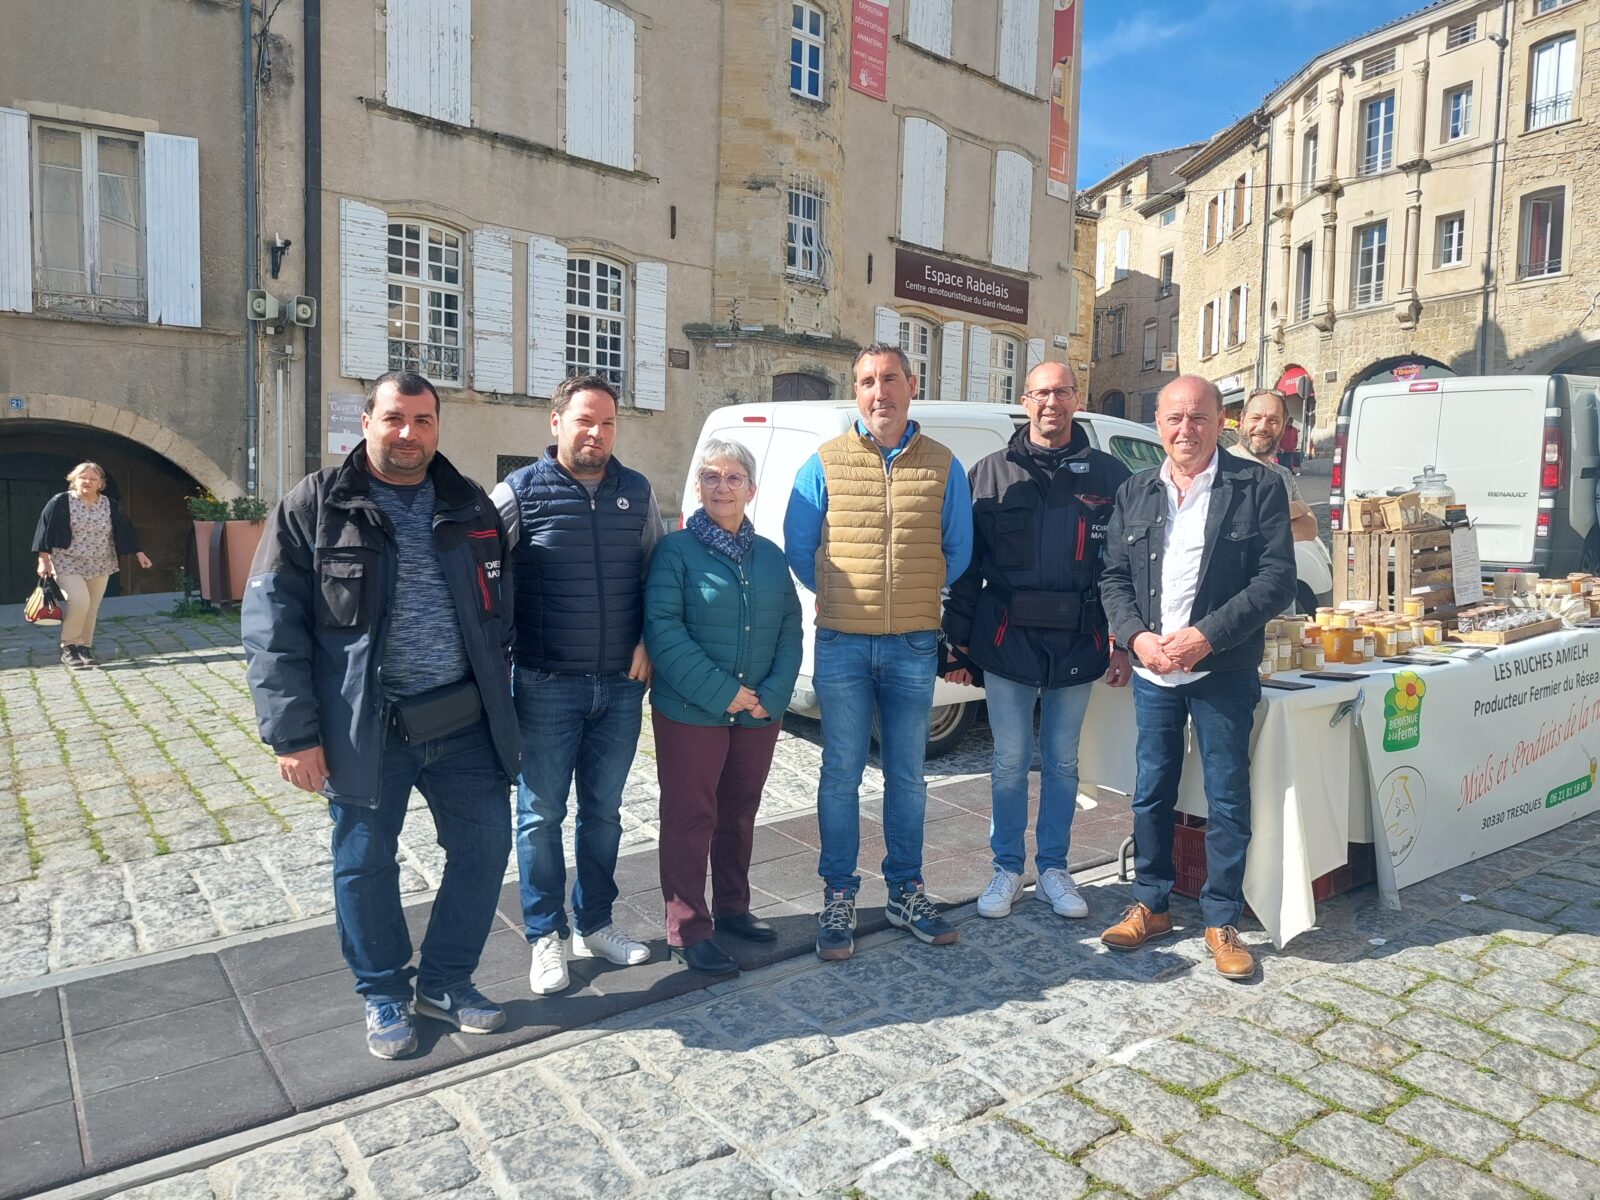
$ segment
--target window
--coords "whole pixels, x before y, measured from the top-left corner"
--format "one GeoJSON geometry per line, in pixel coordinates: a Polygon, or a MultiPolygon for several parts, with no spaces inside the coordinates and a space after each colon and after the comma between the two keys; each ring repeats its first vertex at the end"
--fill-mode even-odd
{"type": "Polygon", "coordinates": [[[1527,128],[1535,129],[1571,119],[1576,37],[1570,33],[1537,45],[1533,50],[1527,128]]]}
{"type": "Polygon", "coordinates": [[[1125,403],[1125,398],[1122,392],[1114,390],[1105,394],[1100,400],[1100,410],[1106,414],[1120,417],[1124,415],[1125,403]]]}
{"type": "Polygon", "coordinates": [[[1363,106],[1363,145],[1360,174],[1372,174],[1387,170],[1392,164],[1394,128],[1394,94],[1390,94],[1367,101],[1363,106]]]}
{"type": "Polygon", "coordinates": [[[1301,196],[1309,196],[1313,192],[1316,185],[1318,166],[1318,153],[1319,139],[1317,126],[1306,131],[1302,141],[1301,166],[1301,196]]]}
{"type": "Polygon", "coordinates": [[[1249,177],[1241,174],[1233,183],[1231,190],[1231,210],[1230,231],[1240,229],[1249,222],[1249,177]]]}
{"type": "Polygon", "coordinates": [[[1201,311],[1199,336],[1200,354],[1202,358],[1209,358],[1217,352],[1216,340],[1218,301],[1213,300],[1206,303],[1201,311]]]}
{"type": "Polygon", "coordinates": [[[567,258],[566,309],[566,374],[595,373],[604,376],[621,392],[625,381],[626,343],[625,270],[621,265],[597,257],[576,256],[567,258]]]}
{"type": "Polygon", "coordinates": [[[1118,232],[1114,245],[1114,272],[1113,281],[1120,281],[1128,278],[1130,267],[1130,233],[1125,229],[1118,232]]]}
{"type": "Polygon", "coordinates": [[[1101,356],[1101,338],[1103,326],[1103,312],[1097,309],[1094,314],[1091,347],[1091,354],[1092,360],[1098,360],[1101,356]]]}
{"type": "MultiPolygon", "coordinates": [[[[566,0],[567,32],[565,90],[566,151],[572,155],[629,171],[635,168],[635,115],[634,94],[636,31],[635,20],[620,8],[597,0],[566,0]]],[[[432,76],[438,51],[425,40],[408,70],[414,75],[432,76]]],[[[407,0],[408,7],[444,10],[467,10],[471,6],[461,0],[446,4],[436,0],[407,0]]],[[[469,96],[461,95],[458,124],[469,124],[469,96]]],[[[462,46],[462,72],[470,58],[470,47],[462,46]]],[[[463,21],[460,36],[469,37],[463,21]]]]}
{"type": "Polygon", "coordinates": [[[1355,249],[1353,303],[1355,307],[1371,306],[1383,303],[1387,237],[1386,222],[1379,222],[1354,231],[1355,249]]]}
{"type": "Polygon", "coordinates": [[[395,221],[388,224],[387,278],[389,370],[412,370],[437,383],[462,383],[462,310],[463,306],[462,239],[457,233],[425,222],[395,221]]]}
{"type": "Polygon", "coordinates": [[[933,326],[927,322],[916,318],[901,318],[898,327],[898,339],[900,347],[907,355],[918,384],[917,393],[918,398],[931,400],[936,398],[930,389],[936,380],[933,374],[933,347],[935,338],[933,326]]]}
{"type": "Polygon", "coordinates": [[[1176,205],[1162,210],[1158,216],[1158,224],[1161,228],[1170,226],[1175,222],[1176,214],[1176,205]]]}
{"type": "Polygon", "coordinates": [[[1445,45],[1446,49],[1452,49],[1469,44],[1475,40],[1477,35],[1477,23],[1475,18],[1466,22],[1449,27],[1447,33],[1445,45]]]}
{"type": "Polygon", "coordinates": [[[1295,298],[1294,321],[1303,321],[1309,318],[1311,306],[1313,283],[1313,242],[1307,240],[1297,248],[1296,257],[1295,298]]]}
{"type": "Polygon", "coordinates": [[[1126,183],[1122,185],[1120,193],[1120,207],[1127,207],[1131,205],[1133,200],[1133,188],[1131,183],[1126,183]]]}
{"type": "MultiPolygon", "coordinates": [[[[1158,469],[1166,457],[1165,452],[1158,441],[1151,441],[1117,434],[1109,439],[1110,451],[1134,473],[1149,469],[1158,469]]],[[[1149,420],[1154,416],[1152,404],[1149,420]]]]}
{"type": "Polygon", "coordinates": [[[792,187],[788,192],[788,213],[786,239],[786,272],[791,275],[819,281],[822,277],[821,198],[816,193],[792,187]]]}
{"type": "Polygon", "coordinates": [[[1303,95],[1301,102],[1301,113],[1303,117],[1308,117],[1318,109],[1320,102],[1320,96],[1316,88],[1312,89],[1303,95]]]}
{"type": "Polygon", "coordinates": [[[1175,252],[1169,251],[1159,257],[1159,273],[1158,298],[1166,298],[1171,296],[1173,290],[1174,256],[1175,252]]]}
{"type": "Polygon", "coordinates": [[[794,3],[791,7],[791,28],[789,62],[791,93],[816,101],[822,99],[823,71],[823,56],[825,47],[824,18],[820,10],[808,4],[794,3]]]}
{"type": "Polygon", "coordinates": [[[1575,1],[1573,0],[1534,0],[1534,13],[1537,15],[1553,11],[1575,1]]]}
{"type": "Polygon", "coordinates": [[[1446,91],[1444,98],[1444,121],[1443,140],[1448,142],[1471,136],[1472,85],[1466,84],[1446,91]]]}
{"type": "Polygon", "coordinates": [[[1178,352],[1179,330],[1179,314],[1173,314],[1169,319],[1169,325],[1168,344],[1173,353],[1178,352]]]}
{"type": "Polygon", "coordinates": [[[905,36],[907,41],[941,57],[950,58],[952,28],[953,0],[910,0],[907,9],[905,36]]]}
{"type": "MultiPolygon", "coordinates": [[[[1139,414],[1137,418],[1142,423],[1150,424],[1154,423],[1159,391],[1146,391],[1141,394],[1139,414]]],[[[1132,467],[1127,455],[1119,452],[1118,456],[1135,471],[1144,467],[1132,467]]],[[[1163,451],[1160,457],[1165,457],[1163,451]]],[[[1160,449],[1158,444],[1155,449],[1160,449]]],[[[1148,454],[1148,450],[1143,453],[1148,454]]]]}
{"type": "Polygon", "coordinates": [[[1020,378],[1020,366],[1022,362],[1021,344],[1017,339],[1001,334],[993,334],[990,343],[988,402],[1010,404],[1018,402],[1020,378]]]}
{"type": "Polygon", "coordinates": [[[1111,347],[1110,352],[1113,356],[1123,354],[1125,347],[1125,307],[1119,306],[1110,311],[1110,335],[1111,347]]]}
{"type": "Polygon", "coordinates": [[[1464,213],[1456,213],[1439,217],[1436,226],[1436,244],[1435,265],[1442,268],[1460,265],[1465,262],[1464,213]]]}
{"type": "Polygon", "coordinates": [[[1157,334],[1158,324],[1156,320],[1152,319],[1144,323],[1143,332],[1142,370],[1153,370],[1157,365],[1157,334]]]}
{"type": "Polygon", "coordinates": [[[1240,345],[1246,337],[1247,319],[1245,310],[1246,288],[1242,285],[1231,290],[1227,296],[1226,319],[1226,345],[1230,347],[1240,345]]]}
{"type": "Polygon", "coordinates": [[[1375,54],[1362,61],[1362,79],[1365,80],[1379,77],[1395,70],[1396,62],[1396,53],[1393,47],[1375,54]]]}
{"type": "Polygon", "coordinates": [[[1559,274],[1562,269],[1564,210],[1564,188],[1555,188],[1532,194],[1523,200],[1521,214],[1520,254],[1518,278],[1531,278],[1559,274]]]}
{"type": "Polygon", "coordinates": [[[36,124],[33,128],[35,155],[35,300],[41,310],[66,310],[127,317],[144,317],[146,310],[145,250],[140,138],[96,129],[36,124]]]}
{"type": "Polygon", "coordinates": [[[1221,240],[1222,218],[1222,196],[1214,196],[1207,203],[1205,215],[1205,225],[1203,233],[1203,244],[1205,248],[1209,248],[1221,240]]]}

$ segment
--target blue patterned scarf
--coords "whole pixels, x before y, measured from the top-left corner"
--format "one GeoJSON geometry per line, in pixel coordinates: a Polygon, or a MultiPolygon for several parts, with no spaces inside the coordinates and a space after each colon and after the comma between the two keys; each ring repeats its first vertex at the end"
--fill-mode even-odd
{"type": "Polygon", "coordinates": [[[702,506],[689,517],[686,527],[697,539],[709,548],[725,555],[736,563],[740,563],[753,543],[755,533],[752,522],[747,517],[743,518],[738,534],[730,534],[709,517],[702,506]]]}

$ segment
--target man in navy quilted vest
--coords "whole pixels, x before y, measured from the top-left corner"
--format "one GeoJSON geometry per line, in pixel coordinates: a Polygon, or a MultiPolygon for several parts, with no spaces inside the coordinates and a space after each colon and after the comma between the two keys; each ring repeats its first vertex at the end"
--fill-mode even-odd
{"type": "Polygon", "coordinates": [[[516,835],[525,934],[533,949],[529,985],[535,994],[557,993],[569,985],[568,942],[574,958],[601,958],[619,965],[643,963],[650,951],[613,925],[622,790],[635,755],[650,667],[643,643],[643,582],[662,523],[648,479],[613,458],[618,402],[613,382],[598,374],[565,378],[552,394],[551,431],[555,441],[538,462],[514,472],[492,492],[513,542],[515,593],[514,698],[522,735],[523,760],[518,789],[516,835]],[[562,826],[576,782],[575,871],[569,927],[562,826]]]}

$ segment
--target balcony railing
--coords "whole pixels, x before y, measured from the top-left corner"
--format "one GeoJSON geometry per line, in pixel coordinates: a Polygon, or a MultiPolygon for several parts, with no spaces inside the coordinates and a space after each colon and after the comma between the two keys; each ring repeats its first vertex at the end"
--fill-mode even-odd
{"type": "Polygon", "coordinates": [[[1567,92],[1530,102],[1528,108],[1528,128],[1535,129],[1569,120],[1572,115],[1572,92],[1567,92]]]}
{"type": "Polygon", "coordinates": [[[1158,284],[1157,297],[1159,299],[1169,298],[1173,292],[1173,284],[1169,281],[1163,281],[1158,284]]]}
{"type": "Polygon", "coordinates": [[[1526,279],[1554,275],[1561,273],[1562,267],[1562,260],[1560,256],[1554,256],[1543,259],[1519,263],[1518,272],[1518,279],[1526,279]]]}
{"type": "Polygon", "coordinates": [[[1311,306],[1311,299],[1310,294],[1298,296],[1295,304],[1294,313],[1294,321],[1306,321],[1309,317],[1311,306]]]}
{"type": "Polygon", "coordinates": [[[1370,282],[1358,283],[1354,290],[1354,306],[1358,308],[1378,305],[1383,303],[1384,293],[1384,282],[1381,277],[1370,282]]]}

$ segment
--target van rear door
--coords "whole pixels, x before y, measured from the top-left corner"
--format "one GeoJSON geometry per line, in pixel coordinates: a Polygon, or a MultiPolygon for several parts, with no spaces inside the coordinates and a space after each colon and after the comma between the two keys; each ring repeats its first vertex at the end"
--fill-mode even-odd
{"type": "Polygon", "coordinates": [[[1438,436],[1437,467],[1447,475],[1458,502],[1464,503],[1477,530],[1480,559],[1487,564],[1519,565],[1534,561],[1546,408],[1546,380],[1541,377],[1524,383],[1496,379],[1439,380],[1446,399],[1438,436]]]}

